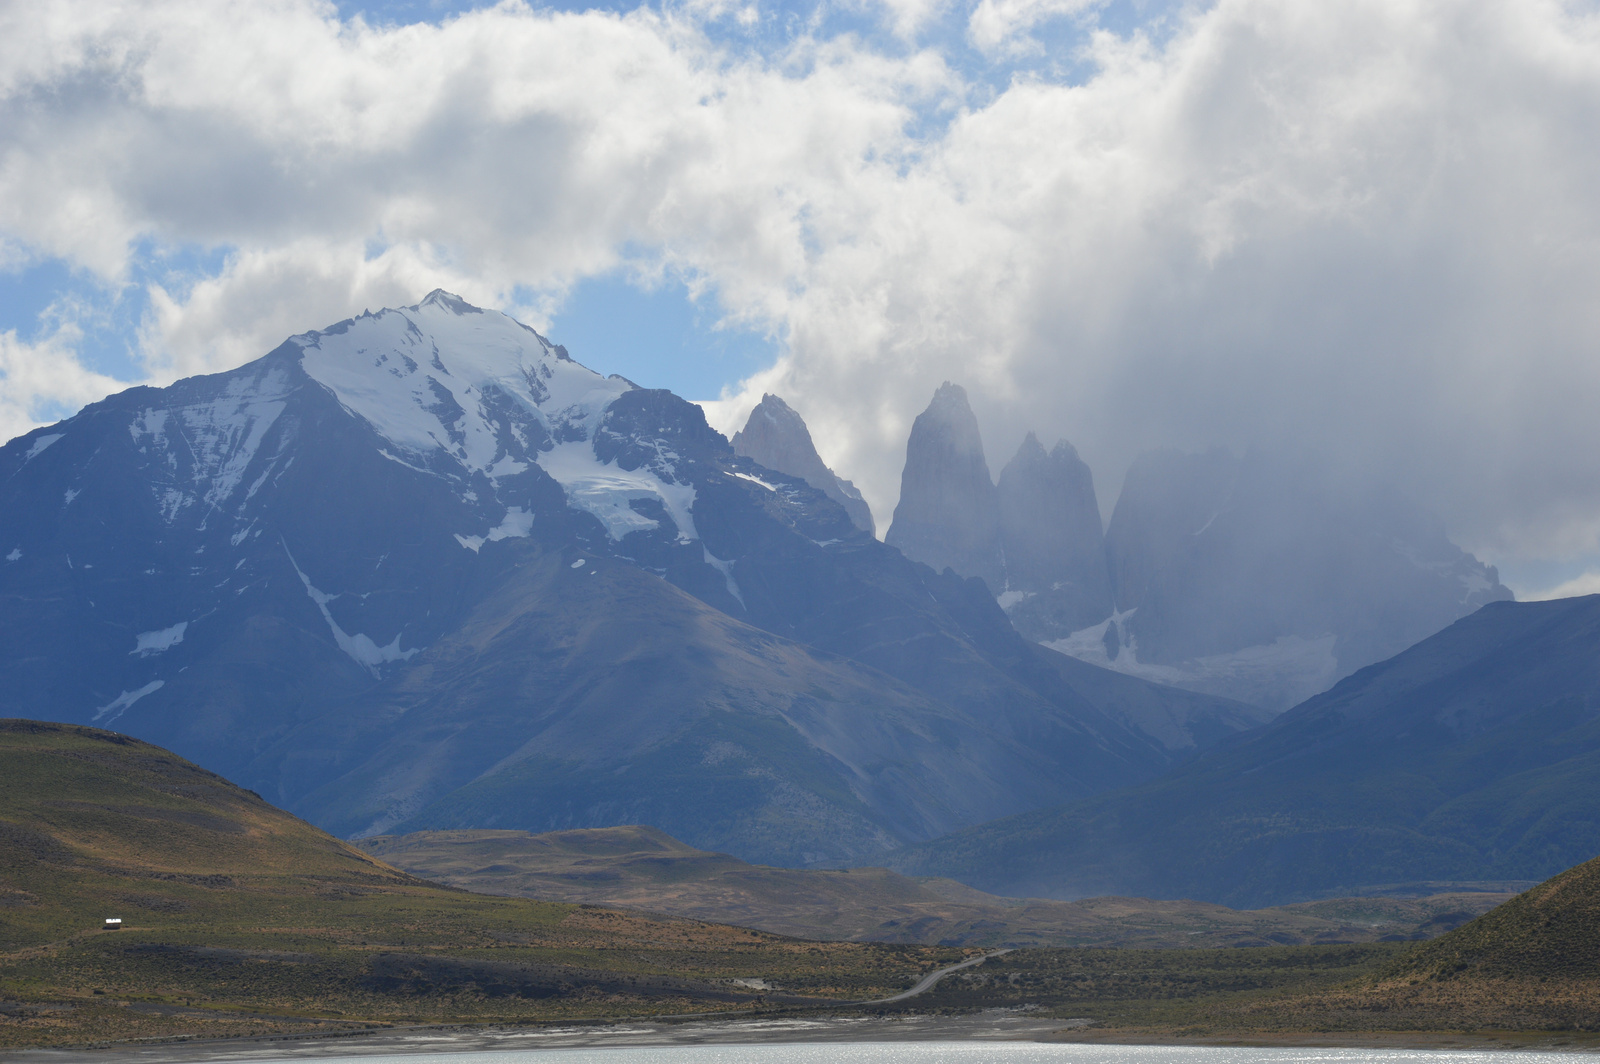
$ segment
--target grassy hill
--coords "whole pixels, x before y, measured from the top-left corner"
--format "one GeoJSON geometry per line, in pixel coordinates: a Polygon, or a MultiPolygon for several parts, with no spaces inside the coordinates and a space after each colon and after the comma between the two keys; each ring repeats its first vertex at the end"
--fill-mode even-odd
{"type": "Polygon", "coordinates": [[[1573,1032],[1600,1032],[1600,857],[1563,872],[1466,925],[1432,941],[1405,950],[1359,979],[1311,995],[1297,989],[1274,1000],[1222,1002],[1198,1022],[1212,1025],[1284,1030],[1369,1031],[1573,1032]]]}
{"type": "Polygon", "coordinates": [[[1464,1014],[1475,1016],[1483,1025],[1523,1029],[1571,1029],[1600,1031],[1600,857],[1562,873],[1461,928],[1402,956],[1375,978],[1374,985],[1349,1003],[1352,1008],[1368,1007],[1379,1013],[1464,1014]]]}
{"type": "Polygon", "coordinates": [[[632,826],[541,833],[486,830],[436,831],[362,839],[363,850],[417,875],[484,893],[621,906],[817,939],[981,946],[1207,947],[1369,942],[1436,935],[1459,925],[1508,899],[1509,894],[1459,893],[1416,899],[1382,898],[1340,899],[1246,912],[1195,901],[1104,897],[1071,902],[993,896],[948,880],[917,880],[885,869],[799,870],[750,864],[728,855],[696,849],[652,827],[632,826]]]}
{"type": "Polygon", "coordinates": [[[47,1044],[130,1037],[238,1034],[407,1022],[522,1020],[750,1008],[763,1001],[865,998],[907,987],[922,973],[963,956],[951,949],[801,942],[744,929],[575,905],[483,896],[419,880],[363,853],[167,751],[124,736],[85,727],[0,720],[0,1045],[47,1044]],[[732,983],[735,978],[763,978],[778,989],[763,995],[732,983]],[[106,917],[122,917],[123,931],[100,930],[106,917]]]}

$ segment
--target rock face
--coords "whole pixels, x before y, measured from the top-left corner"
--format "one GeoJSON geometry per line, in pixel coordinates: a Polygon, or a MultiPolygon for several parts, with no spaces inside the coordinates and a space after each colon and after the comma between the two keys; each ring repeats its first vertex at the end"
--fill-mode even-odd
{"type": "Polygon", "coordinates": [[[0,447],[0,715],[97,724],[156,741],[345,836],[423,827],[567,828],[650,822],[698,846],[786,865],[861,863],[908,841],[1148,778],[1260,718],[1250,707],[1148,683],[1076,662],[1021,638],[980,582],[934,573],[857,529],[841,506],[805,481],[738,456],[693,403],[592,372],[518,322],[437,291],[417,306],[382,311],[299,335],[239,370],[121,393],[0,447]]]}
{"type": "Polygon", "coordinates": [[[1101,520],[1091,472],[1069,442],[1061,441],[1048,453],[1030,432],[995,484],[991,482],[977,423],[963,389],[946,381],[915,423],[908,444],[900,499],[886,543],[937,569],[947,566],[959,574],[983,579],[1021,633],[1038,642],[1061,639],[1108,618],[1113,608],[1101,520]]]}
{"type": "Polygon", "coordinates": [[[997,488],[1006,587],[1000,598],[1018,629],[1036,640],[1058,638],[1102,621],[1111,614],[1113,606],[1102,525],[1091,472],[1071,444],[1061,440],[1048,454],[1031,431],[1000,476],[997,488]]]}
{"type": "Polygon", "coordinates": [[[1200,453],[1186,453],[1173,450],[1148,451],[1138,457],[1127,473],[1105,537],[1107,561],[1119,612],[1134,611],[1185,567],[1194,537],[1205,533],[1231,497],[1238,475],[1238,460],[1223,447],[1200,453]]]}
{"type": "Polygon", "coordinates": [[[735,454],[746,457],[767,468],[799,477],[841,505],[857,528],[871,534],[876,532],[870,509],[853,483],[838,476],[824,464],[817,452],[805,421],[778,396],[765,394],[748,419],[743,429],[735,434],[730,441],[735,454]]]}
{"type": "Polygon", "coordinates": [[[940,571],[947,567],[964,576],[981,578],[994,594],[1005,589],[997,492],[989,474],[978,425],[963,388],[945,381],[936,392],[929,406],[916,418],[909,438],[899,500],[885,542],[910,558],[940,571]]]}
{"type": "Polygon", "coordinates": [[[1160,450],[1141,456],[1130,470],[1107,532],[1107,552],[1118,614],[1106,624],[1050,645],[1089,660],[1197,690],[1211,690],[1280,710],[1329,687],[1337,679],[1405,649],[1486,603],[1512,597],[1495,572],[1451,543],[1442,526],[1409,500],[1370,486],[1341,483],[1308,457],[1251,451],[1243,459],[1217,448],[1199,455],[1160,450]]]}
{"type": "Polygon", "coordinates": [[[1245,908],[1379,890],[1523,889],[1600,851],[1600,595],[1544,602],[1495,601],[1391,659],[1361,670],[1254,733],[1184,765],[1160,781],[1053,810],[1025,814],[938,841],[898,866],[912,874],[947,875],[998,894],[1068,898],[1108,894],[1204,900],[1245,908]]]}

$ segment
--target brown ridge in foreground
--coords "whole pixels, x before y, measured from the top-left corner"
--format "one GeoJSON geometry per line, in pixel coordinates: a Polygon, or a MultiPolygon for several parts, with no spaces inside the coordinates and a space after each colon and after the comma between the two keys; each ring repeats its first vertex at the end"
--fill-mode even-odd
{"type": "Polygon", "coordinates": [[[1469,924],[1403,956],[1381,973],[1370,989],[1351,1004],[1389,1013],[1476,1016],[1482,1025],[1518,1029],[1561,1029],[1600,1031],[1600,857],[1561,873],[1469,924]]]}
{"type": "Polygon", "coordinates": [[[362,849],[416,875],[483,893],[620,906],[822,940],[891,942],[971,947],[1088,946],[1182,948],[1359,943],[1424,939],[1455,928],[1514,896],[1509,893],[1453,892],[1422,898],[1343,898],[1249,911],[1194,901],[1107,897],[1071,902],[993,896],[948,879],[916,879],[884,869],[802,870],[749,864],[729,855],[696,849],[653,827],[633,826],[534,833],[512,830],[429,831],[360,840],[362,849]]]}
{"type": "Polygon", "coordinates": [[[1455,931],[1407,950],[1371,974],[1315,994],[1291,994],[1277,1000],[1232,1003],[1205,1021],[1213,1024],[1283,1030],[1356,1031],[1600,1032],[1600,857],[1563,872],[1455,931]]]}
{"type": "Polygon", "coordinates": [[[800,942],[745,929],[594,907],[485,896],[420,880],[379,861],[168,751],[115,733],[72,725],[0,719],[0,1046],[67,1044],[149,1037],[226,1036],[438,1022],[508,1022],[742,1010],[776,1003],[866,999],[907,989],[924,974],[967,955],[950,949],[800,942]],[[121,918],[121,930],[103,931],[107,918],[121,918]]]}

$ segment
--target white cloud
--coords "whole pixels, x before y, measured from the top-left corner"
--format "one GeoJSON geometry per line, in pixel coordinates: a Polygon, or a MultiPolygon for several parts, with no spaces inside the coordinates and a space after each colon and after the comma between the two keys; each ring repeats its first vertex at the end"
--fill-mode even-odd
{"type": "Polygon", "coordinates": [[[1596,594],[1600,594],[1600,571],[1588,571],[1579,576],[1561,583],[1551,588],[1518,596],[1525,601],[1543,601],[1596,594]]]}
{"type": "Polygon", "coordinates": [[[1078,14],[1104,5],[1105,0],[980,0],[968,19],[968,35],[974,45],[987,53],[1008,49],[1027,51],[1039,50],[1039,44],[1026,37],[1027,32],[1048,19],[1078,14]]]}
{"type": "Polygon", "coordinates": [[[82,334],[72,325],[62,325],[42,340],[31,343],[20,340],[14,330],[0,333],[0,440],[7,440],[58,418],[63,408],[74,409],[124,387],[121,382],[86,369],[77,358],[74,349],[82,334]]]}
{"type": "Polygon", "coordinates": [[[151,309],[141,332],[151,379],[164,384],[180,377],[237,366],[266,352],[292,334],[323,327],[363,310],[410,304],[434,288],[443,287],[483,305],[499,305],[504,294],[442,262],[425,247],[399,246],[370,257],[359,242],[338,243],[306,239],[287,246],[243,252],[231,257],[219,275],[201,280],[177,296],[156,285],[150,289],[151,309]]]}
{"type": "MultiPolygon", "coordinates": [[[[0,10],[0,242],[9,256],[53,256],[118,280],[143,242],[225,249],[225,267],[191,286],[156,291],[142,337],[154,379],[236,364],[296,332],[442,285],[502,306],[533,293],[535,318],[577,280],[632,261],[686,277],[742,321],[788,337],[785,357],[711,412],[730,426],[764,389],[781,393],[808,417],[826,459],[861,485],[884,523],[893,505],[908,424],[943,378],[962,381],[975,396],[996,469],[1027,428],[1070,437],[1095,467],[1107,505],[1132,454],[1156,444],[1304,445],[1412,490],[1440,509],[1470,545],[1504,554],[1578,553],[1600,544],[1600,358],[1600,18],[1561,0],[1220,0],[1155,39],[1093,35],[1094,75],[1074,85],[1034,72],[993,93],[973,88],[931,48],[877,52],[857,37],[800,38],[767,55],[720,51],[698,20],[729,17],[733,4],[707,3],[626,15],[549,13],[511,2],[436,26],[369,28],[310,1],[47,0],[0,10]]],[[[963,10],[974,44],[1012,55],[1043,20],[1092,8],[1075,0],[969,0],[963,10]]],[[[908,40],[939,5],[911,1],[889,10],[908,40]]],[[[6,410],[35,409],[49,369],[29,394],[8,375],[0,390],[6,410]]],[[[12,359],[48,367],[53,349],[10,339],[12,359]]],[[[59,374],[63,398],[86,386],[70,365],[59,374]]]]}

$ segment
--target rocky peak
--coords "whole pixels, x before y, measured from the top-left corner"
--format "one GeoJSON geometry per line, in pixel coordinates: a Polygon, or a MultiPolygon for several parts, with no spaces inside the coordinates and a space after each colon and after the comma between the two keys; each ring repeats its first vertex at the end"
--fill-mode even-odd
{"type": "Polygon", "coordinates": [[[1091,472],[1070,443],[1062,440],[1048,454],[1031,431],[1000,475],[997,491],[1007,584],[1002,598],[1019,630],[1038,640],[1056,639],[1104,620],[1113,611],[1101,520],[1091,472]]]}
{"type": "Polygon", "coordinates": [[[733,436],[731,441],[736,454],[748,458],[769,469],[799,477],[844,507],[854,525],[870,534],[876,531],[870,510],[859,492],[851,482],[836,475],[819,457],[805,421],[779,396],[765,393],[762,400],[751,413],[744,428],[733,436]]]}
{"type": "Polygon", "coordinates": [[[947,567],[962,575],[984,578],[993,592],[1004,588],[998,500],[984,454],[979,428],[963,387],[946,381],[936,392],[928,407],[916,418],[909,438],[900,496],[885,542],[900,549],[906,556],[941,570],[947,567]]]}

